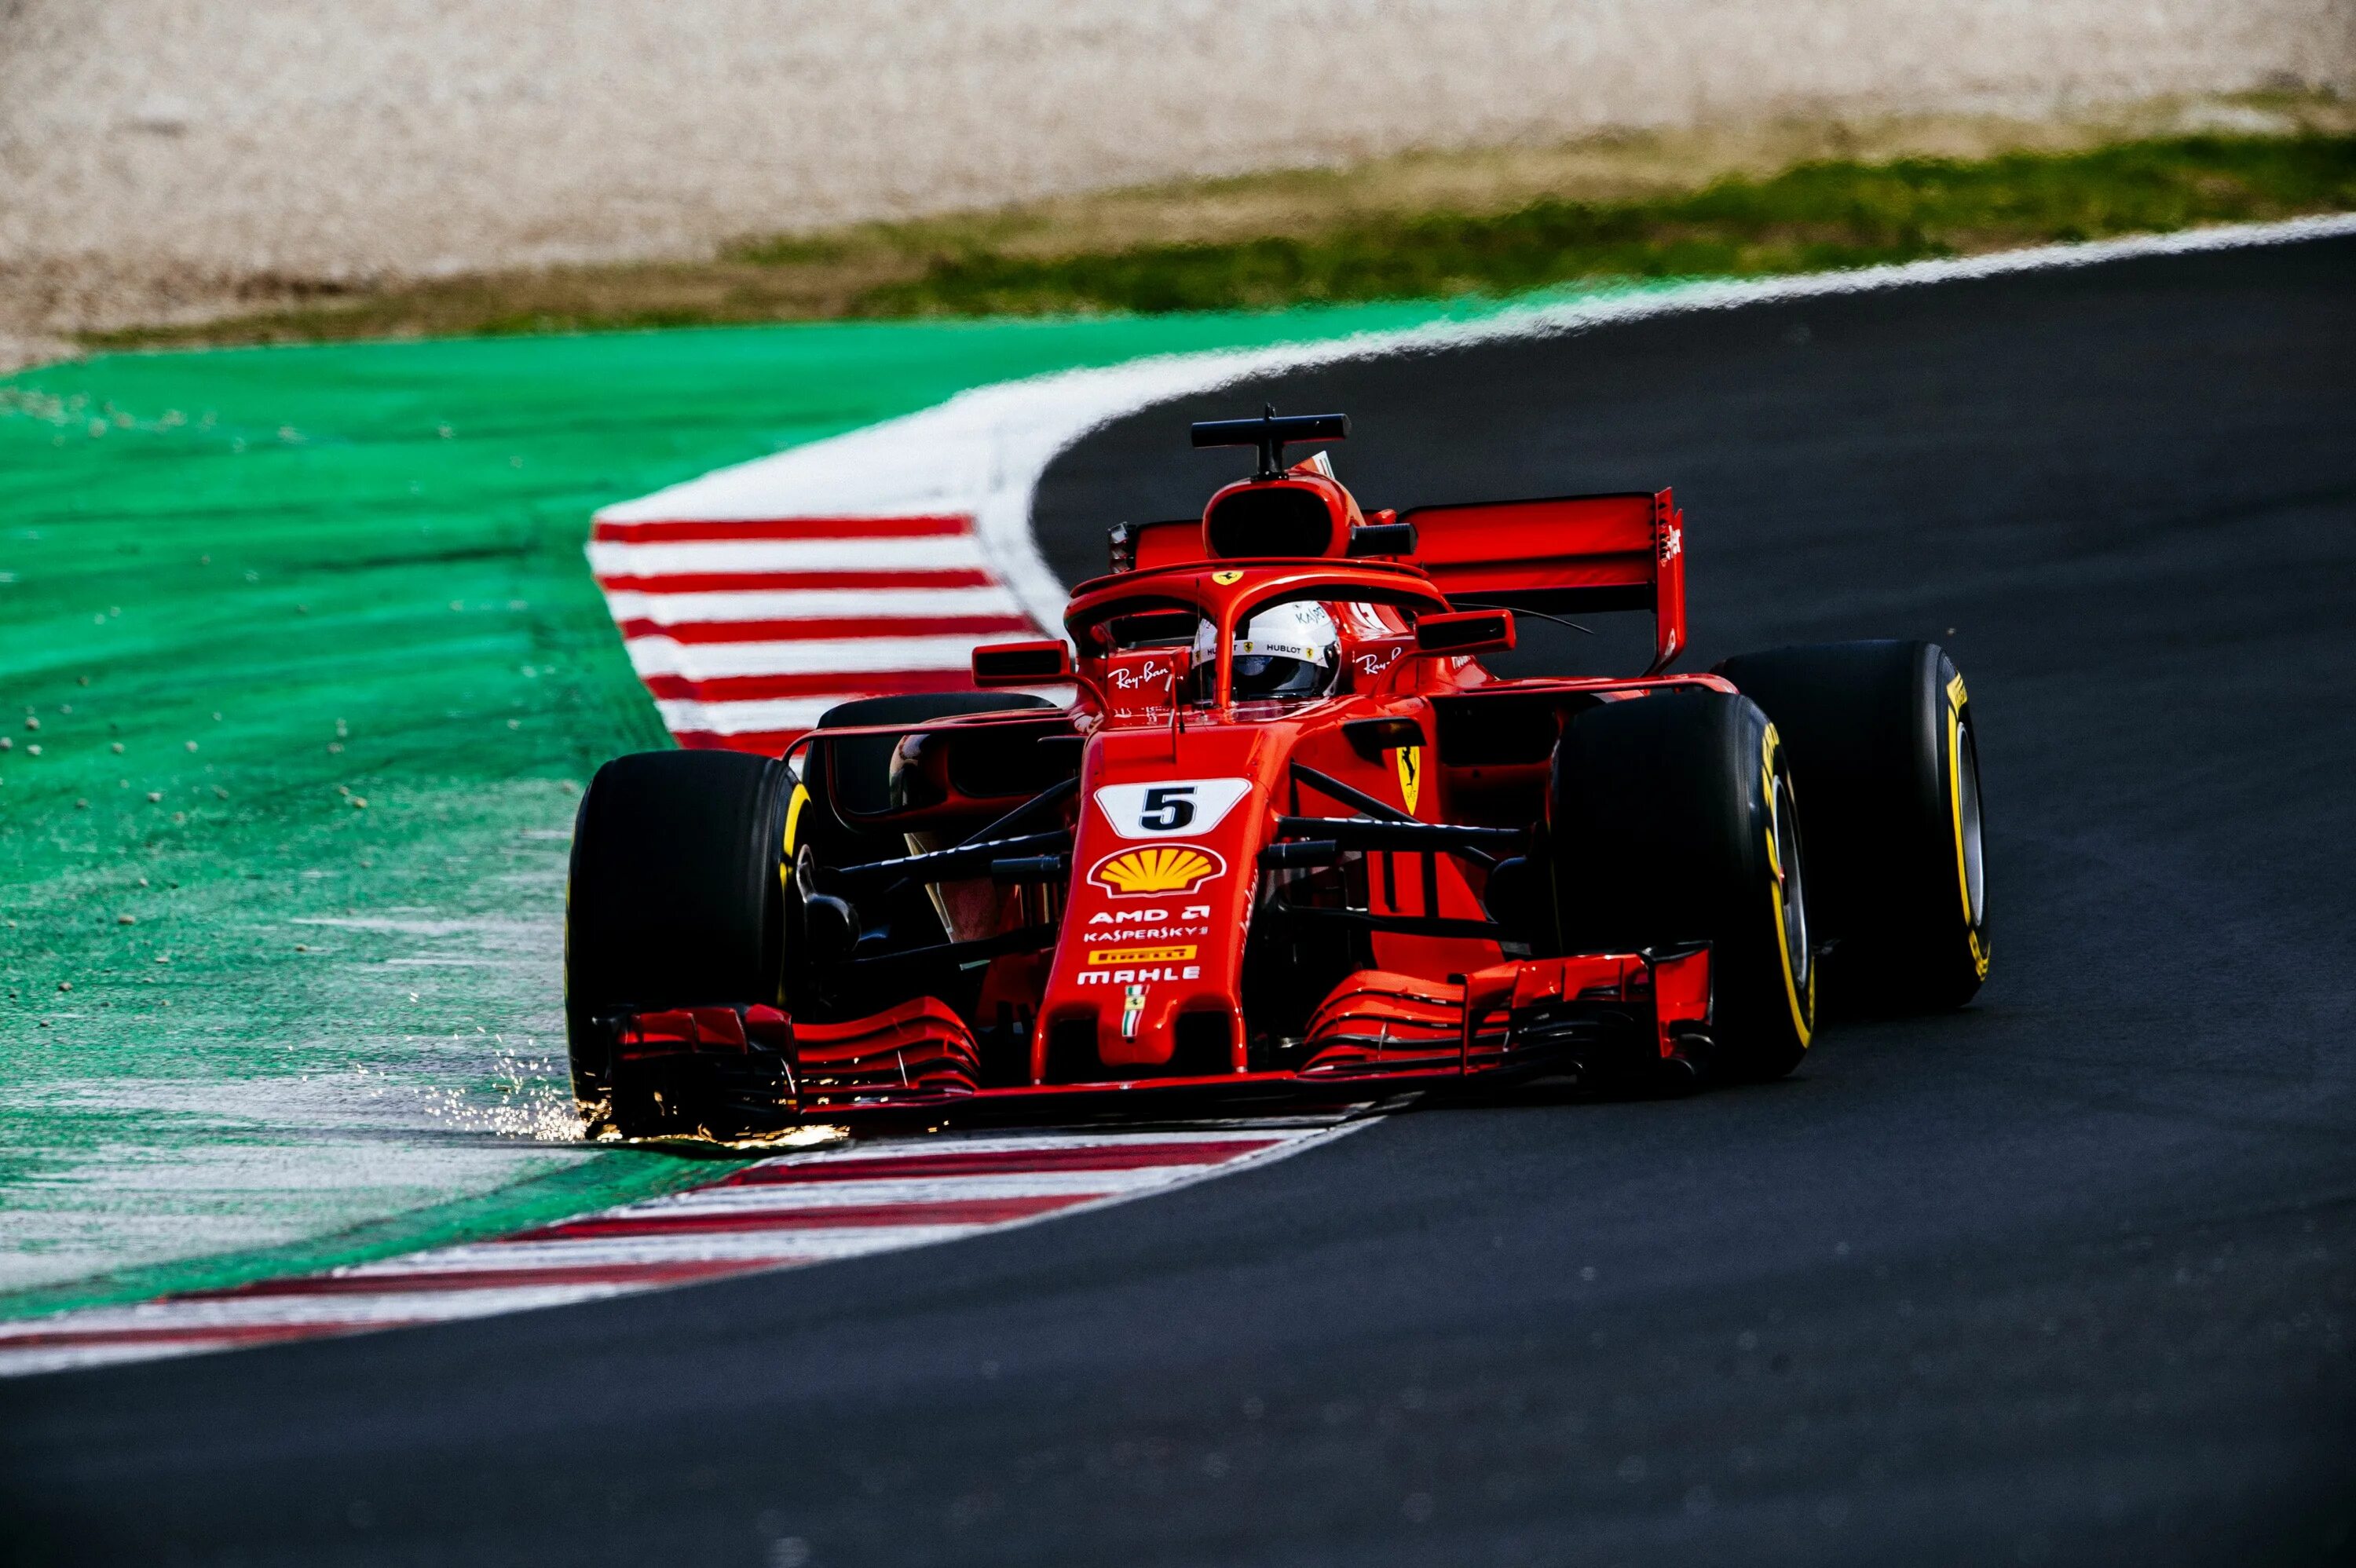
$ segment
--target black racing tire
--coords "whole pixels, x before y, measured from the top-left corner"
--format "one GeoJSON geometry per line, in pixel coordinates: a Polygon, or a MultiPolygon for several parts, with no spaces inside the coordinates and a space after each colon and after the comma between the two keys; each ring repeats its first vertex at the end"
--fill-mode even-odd
{"type": "MultiPolygon", "coordinates": [[[[900,694],[855,699],[830,707],[818,720],[818,730],[907,723],[917,724],[951,717],[1055,707],[1049,700],[1031,693],[996,691],[900,694]]],[[[896,741],[893,737],[854,737],[830,743],[840,748],[833,773],[841,789],[843,804],[854,811],[873,813],[889,808],[890,762],[896,741]]]]}
{"type": "Polygon", "coordinates": [[[1709,942],[1713,1001],[1708,1068],[1713,1076],[1752,1083],[1783,1077],[1802,1061],[1815,1029],[1815,969],[1808,932],[1798,804],[1789,766],[1767,716],[1744,697],[1692,688],[1601,704],[1568,721],[1554,753],[1545,842],[1556,931],[1562,952],[1630,952],[1709,942]]]}
{"type": "Polygon", "coordinates": [[[1906,1013],[1950,1009],[1969,1002],[1987,977],[1990,952],[1981,796],[1973,713],[1962,677],[1939,645],[1922,641],[1881,641],[1792,646],[1729,659],[1718,670],[1766,711],[1782,736],[1809,805],[1810,918],[1819,942],[1829,944],[1823,967],[1827,1007],[1840,1012],[1906,1013]]]}
{"type": "Polygon", "coordinates": [[[792,774],[775,759],[718,750],[635,753],[608,762],[594,776],[578,809],[568,881],[564,964],[567,1033],[575,1095],[592,1126],[632,1136],[697,1130],[712,1118],[691,1072],[678,1064],[643,1069],[612,1061],[609,1030],[598,1021],[617,1012],[694,1006],[777,1005],[784,998],[786,952],[783,845],[792,774]]]}
{"type": "MultiPolygon", "coordinates": [[[[903,835],[853,823],[836,808],[840,801],[856,813],[882,813],[891,805],[891,763],[898,737],[883,735],[818,740],[803,752],[788,812],[786,850],[789,866],[809,865],[815,877],[836,867],[875,861],[910,853],[911,844],[903,835]]],[[[850,700],[826,709],[815,727],[820,731],[854,727],[916,724],[962,715],[1052,708],[1055,705],[1032,693],[969,691],[890,695],[850,700]]],[[[948,941],[946,931],[925,889],[910,885],[881,907],[862,907],[861,926],[889,925],[897,947],[922,946],[948,941]]],[[[794,992],[798,1008],[818,1017],[864,1012],[894,1000],[830,973],[816,973],[794,992]]],[[[952,993],[979,988],[980,977],[939,976],[935,991],[952,993]]],[[[799,897],[787,901],[789,942],[798,936],[803,912],[799,897]]]]}
{"type": "MultiPolygon", "coordinates": [[[[804,844],[814,844],[820,865],[849,864],[907,852],[901,835],[852,825],[836,809],[838,803],[859,814],[878,814],[890,808],[891,761],[898,738],[883,735],[817,741],[801,754],[799,792],[795,798],[789,858],[804,844]]],[[[1029,693],[969,691],[890,695],[850,700],[829,708],[819,718],[816,730],[921,723],[949,717],[1054,707],[1048,700],[1029,693]]]]}

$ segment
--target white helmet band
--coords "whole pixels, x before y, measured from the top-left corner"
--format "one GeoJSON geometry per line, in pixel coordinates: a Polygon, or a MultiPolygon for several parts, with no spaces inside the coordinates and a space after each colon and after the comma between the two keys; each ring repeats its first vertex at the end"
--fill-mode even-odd
{"type": "MultiPolygon", "coordinates": [[[[1323,667],[1333,663],[1338,652],[1338,635],[1330,615],[1322,604],[1312,601],[1293,601],[1272,606],[1255,614],[1232,643],[1235,656],[1276,656],[1296,659],[1323,667]]],[[[1195,654],[1198,660],[1208,660],[1215,651],[1215,630],[1207,621],[1198,627],[1195,654]]]]}

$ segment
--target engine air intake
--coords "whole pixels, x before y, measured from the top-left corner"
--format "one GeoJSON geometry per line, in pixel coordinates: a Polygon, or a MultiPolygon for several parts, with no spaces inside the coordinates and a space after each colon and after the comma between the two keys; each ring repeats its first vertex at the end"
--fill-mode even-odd
{"type": "Polygon", "coordinates": [[[1330,503],[1322,491],[1303,485],[1274,485],[1233,489],[1211,507],[1205,523],[1205,542],[1213,556],[1221,558],[1321,556],[1329,553],[1337,523],[1330,503]]]}

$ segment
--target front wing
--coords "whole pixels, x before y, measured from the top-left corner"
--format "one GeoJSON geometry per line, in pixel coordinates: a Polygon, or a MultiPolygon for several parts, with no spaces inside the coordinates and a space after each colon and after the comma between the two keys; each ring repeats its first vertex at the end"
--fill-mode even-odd
{"type": "Polygon", "coordinates": [[[1440,981],[1371,969],[1352,974],[1316,1009],[1302,1038],[1281,1047],[1281,1061],[1243,1072],[1181,1076],[1131,1069],[1087,1081],[1006,1085],[986,1083],[981,1046],[962,1017],[929,996],[861,1019],[824,1023],[798,1021],[772,1007],[730,1004],[617,1014],[603,1019],[616,1062],[694,1070],[749,1126],[916,1116],[932,1120],[1051,1117],[1122,1108],[1162,1114],[1183,1103],[1243,1105],[1351,1102],[1398,1091],[1574,1076],[1583,1082],[1657,1073],[1673,1083],[1692,1078],[1708,1049],[1711,1013],[1710,950],[1701,944],[1675,951],[1517,960],[1440,981]]]}

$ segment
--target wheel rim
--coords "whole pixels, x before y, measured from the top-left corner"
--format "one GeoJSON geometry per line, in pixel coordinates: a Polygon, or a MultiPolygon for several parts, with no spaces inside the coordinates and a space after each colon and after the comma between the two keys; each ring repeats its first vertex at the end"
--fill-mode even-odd
{"type": "Polygon", "coordinates": [[[1969,924],[1976,931],[1983,923],[1985,871],[1980,793],[1975,746],[1968,720],[1959,720],[1957,811],[1965,907],[1969,924]]]}

